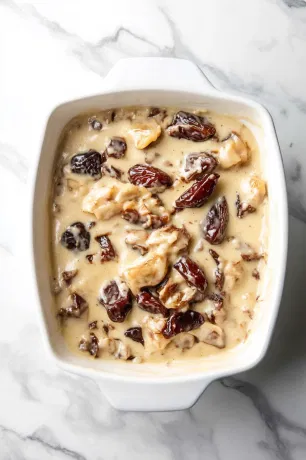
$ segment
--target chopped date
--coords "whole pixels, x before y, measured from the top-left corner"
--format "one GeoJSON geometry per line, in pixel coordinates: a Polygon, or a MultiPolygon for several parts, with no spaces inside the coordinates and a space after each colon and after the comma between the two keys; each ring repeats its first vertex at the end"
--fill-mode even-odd
{"type": "Polygon", "coordinates": [[[217,184],[218,180],[220,176],[217,174],[206,174],[201,179],[197,181],[176,200],[175,205],[175,209],[180,210],[186,208],[192,208],[201,207],[208,199],[213,192],[217,184]]]}
{"type": "Polygon", "coordinates": [[[61,308],[58,313],[58,316],[64,318],[71,317],[78,318],[87,310],[88,306],[88,304],[86,300],[81,296],[75,292],[71,294],[70,299],[71,297],[72,304],[69,306],[65,308],[61,308]]]}
{"type": "Polygon", "coordinates": [[[136,342],[141,343],[144,347],[144,341],[141,327],[131,327],[124,332],[124,335],[129,338],[136,342]]]}
{"type": "Polygon", "coordinates": [[[220,291],[222,291],[224,285],[225,279],[225,277],[223,271],[221,271],[219,267],[221,262],[219,254],[214,250],[210,249],[209,248],[209,252],[212,257],[216,263],[217,267],[215,271],[215,284],[216,288],[220,291]]]}
{"type": "Polygon", "coordinates": [[[90,233],[86,229],[83,223],[79,222],[75,222],[68,227],[61,237],[61,244],[69,250],[76,250],[83,251],[88,249],[90,244],[90,233]]]}
{"type": "Polygon", "coordinates": [[[203,316],[198,312],[192,310],[188,310],[185,312],[176,312],[171,315],[167,321],[166,325],[162,332],[163,336],[167,339],[169,339],[182,332],[188,332],[195,329],[199,328],[205,321],[203,316]]]}
{"type": "Polygon", "coordinates": [[[202,293],[204,293],[207,287],[208,283],[207,279],[203,271],[198,264],[188,257],[183,255],[173,266],[181,275],[186,281],[188,285],[195,288],[202,293]]]}
{"type": "Polygon", "coordinates": [[[144,164],[137,164],[130,168],[128,172],[128,176],[129,180],[133,185],[142,186],[147,188],[160,187],[164,187],[166,188],[171,186],[173,182],[170,176],[166,173],[160,169],[155,167],[144,164]]]}
{"type": "Polygon", "coordinates": [[[211,155],[205,152],[198,152],[194,153],[188,153],[184,159],[183,170],[183,177],[186,182],[189,182],[196,179],[197,180],[201,178],[205,174],[210,174],[214,171],[218,164],[217,160],[211,155]]]}
{"type": "Polygon", "coordinates": [[[116,252],[111,242],[109,237],[106,235],[100,235],[95,238],[95,239],[100,245],[102,249],[101,254],[101,263],[106,262],[112,260],[114,260],[117,256],[116,252]]]}
{"type": "Polygon", "coordinates": [[[99,351],[99,341],[96,335],[92,332],[90,332],[88,341],[84,338],[81,339],[79,343],[79,349],[82,351],[88,351],[94,358],[98,357],[99,351]]]}
{"type": "Polygon", "coordinates": [[[88,254],[90,255],[86,255],[87,262],[88,261],[91,265],[93,262],[93,260],[94,254],[88,254]]]}
{"type": "Polygon", "coordinates": [[[72,157],[70,163],[72,172],[78,174],[87,174],[93,177],[101,178],[101,167],[104,159],[99,152],[91,149],[87,152],[77,154],[72,157]]]}
{"type": "Polygon", "coordinates": [[[204,237],[210,244],[215,245],[221,244],[225,238],[225,234],[229,219],[229,211],[227,201],[224,196],[218,199],[208,212],[206,217],[202,223],[203,233],[204,237]]]}
{"type": "Polygon", "coordinates": [[[103,285],[100,292],[100,297],[99,301],[106,308],[109,318],[114,322],[123,322],[126,318],[132,307],[131,293],[127,285],[122,280],[114,280],[110,281],[103,285]]]}
{"type": "Polygon", "coordinates": [[[180,111],[174,117],[171,125],[167,129],[168,134],[173,137],[182,138],[196,142],[200,142],[205,141],[211,138],[216,134],[216,130],[214,126],[210,123],[209,123],[205,117],[200,116],[186,112],[180,111]]]}
{"type": "Polygon", "coordinates": [[[94,118],[89,118],[88,122],[92,128],[93,129],[98,131],[102,130],[103,125],[102,124],[98,119],[94,118]]]}
{"type": "Polygon", "coordinates": [[[93,321],[88,324],[89,329],[94,330],[92,329],[97,329],[97,320],[95,321],[93,321]]]}
{"type": "Polygon", "coordinates": [[[108,157],[112,157],[118,159],[124,157],[127,149],[127,145],[125,139],[121,137],[115,137],[111,138],[107,146],[105,151],[108,157]]]}
{"type": "Polygon", "coordinates": [[[65,271],[62,273],[62,277],[68,287],[71,283],[73,278],[77,275],[78,271],[79,270],[75,269],[73,270],[65,271]]]}
{"type": "Polygon", "coordinates": [[[149,214],[141,216],[137,210],[133,209],[129,209],[122,212],[122,218],[131,223],[136,224],[140,224],[146,229],[157,229],[165,225],[169,222],[169,216],[167,215],[160,216],[152,214],[149,214]]]}
{"type": "Polygon", "coordinates": [[[122,171],[119,169],[111,165],[109,165],[105,163],[105,164],[102,165],[101,170],[102,175],[104,175],[120,180],[122,175],[122,171]]]}
{"type": "Polygon", "coordinates": [[[235,205],[237,210],[237,214],[236,214],[238,218],[242,218],[246,215],[250,213],[254,213],[256,210],[256,208],[244,202],[241,202],[239,194],[237,192],[236,197],[235,205]]]}
{"type": "Polygon", "coordinates": [[[142,290],[136,297],[137,304],[138,304],[140,308],[152,314],[161,314],[165,317],[168,316],[168,311],[166,307],[161,302],[158,297],[154,296],[151,292],[147,290],[142,290]]]}

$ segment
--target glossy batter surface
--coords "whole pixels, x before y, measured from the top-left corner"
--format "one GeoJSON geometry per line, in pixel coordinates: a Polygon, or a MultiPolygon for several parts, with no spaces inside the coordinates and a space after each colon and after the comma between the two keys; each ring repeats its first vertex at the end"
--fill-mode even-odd
{"type": "Polygon", "coordinates": [[[264,275],[267,253],[265,220],[267,205],[267,189],[261,176],[260,157],[256,140],[249,129],[236,119],[209,112],[182,111],[170,108],[126,108],[82,115],[72,120],[65,129],[58,148],[51,205],[52,247],[54,278],[53,286],[59,323],[68,346],[74,353],[81,353],[91,359],[131,359],[135,362],[164,361],[223,353],[245,340],[249,333],[251,321],[256,310],[260,281],[264,275]]]}

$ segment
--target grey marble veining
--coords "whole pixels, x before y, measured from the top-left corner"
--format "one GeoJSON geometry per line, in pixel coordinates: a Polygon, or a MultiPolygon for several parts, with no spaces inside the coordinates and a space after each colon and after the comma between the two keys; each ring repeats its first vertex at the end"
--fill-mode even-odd
{"type": "Polygon", "coordinates": [[[133,7],[124,0],[79,2],[47,2],[0,0],[0,104],[0,200],[1,208],[0,245],[1,315],[0,334],[0,460],[97,459],[130,459],[195,460],[268,459],[301,460],[306,458],[306,308],[305,267],[306,255],[306,128],[306,4],[305,0],[209,1],[192,0],[187,8],[185,2],[134,0],[133,7]],[[288,269],[279,317],[271,345],[265,358],[254,370],[212,383],[192,409],[183,412],[146,414],[117,412],[109,406],[95,381],[61,372],[45,355],[36,321],[36,307],[28,287],[26,240],[24,230],[28,217],[27,182],[36,158],[42,119],[57,102],[86,93],[98,92],[104,76],[118,59],[130,56],[170,56],[190,59],[198,65],[217,89],[244,93],[264,104],[273,115],[285,164],[291,216],[288,269]]]}

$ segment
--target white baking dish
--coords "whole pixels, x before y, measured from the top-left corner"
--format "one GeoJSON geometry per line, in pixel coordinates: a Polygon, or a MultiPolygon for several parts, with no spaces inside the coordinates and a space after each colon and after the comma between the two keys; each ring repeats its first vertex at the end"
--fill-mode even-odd
{"type": "Polygon", "coordinates": [[[243,371],[257,364],[266,352],[276,318],[282,293],[286,264],[288,221],[286,190],[281,156],[272,120],[266,109],[251,100],[217,91],[195,65],[185,60],[158,58],[134,58],[119,61],[104,80],[100,94],[64,103],[55,108],[47,121],[32,188],[32,230],[33,276],[35,280],[38,306],[43,335],[49,351],[59,366],[67,371],[88,376],[96,381],[111,404],[118,409],[148,411],[185,409],[193,405],[209,383],[218,378],[243,371]],[[174,106],[181,108],[204,107],[222,113],[228,113],[247,121],[259,141],[264,175],[268,183],[269,203],[269,250],[263,298],[259,311],[253,323],[253,330],[246,342],[233,350],[216,357],[181,363],[168,367],[163,364],[153,365],[97,360],[82,359],[71,354],[65,346],[55,319],[50,283],[51,275],[49,259],[48,201],[54,160],[58,138],[65,124],[74,116],[85,111],[121,107],[130,105],[174,106]]]}

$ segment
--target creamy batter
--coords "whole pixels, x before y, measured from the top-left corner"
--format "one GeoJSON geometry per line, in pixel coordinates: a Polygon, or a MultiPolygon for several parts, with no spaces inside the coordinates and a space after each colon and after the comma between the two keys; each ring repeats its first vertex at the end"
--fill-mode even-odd
{"type": "Polygon", "coordinates": [[[199,357],[222,353],[246,340],[257,305],[260,281],[264,276],[267,256],[265,218],[267,207],[267,189],[261,175],[260,157],[256,140],[250,130],[236,118],[210,112],[167,108],[125,108],[77,116],[67,125],[60,140],[55,168],[51,208],[53,270],[54,274],[53,287],[59,324],[69,349],[88,358],[132,360],[137,363],[199,357]]]}

